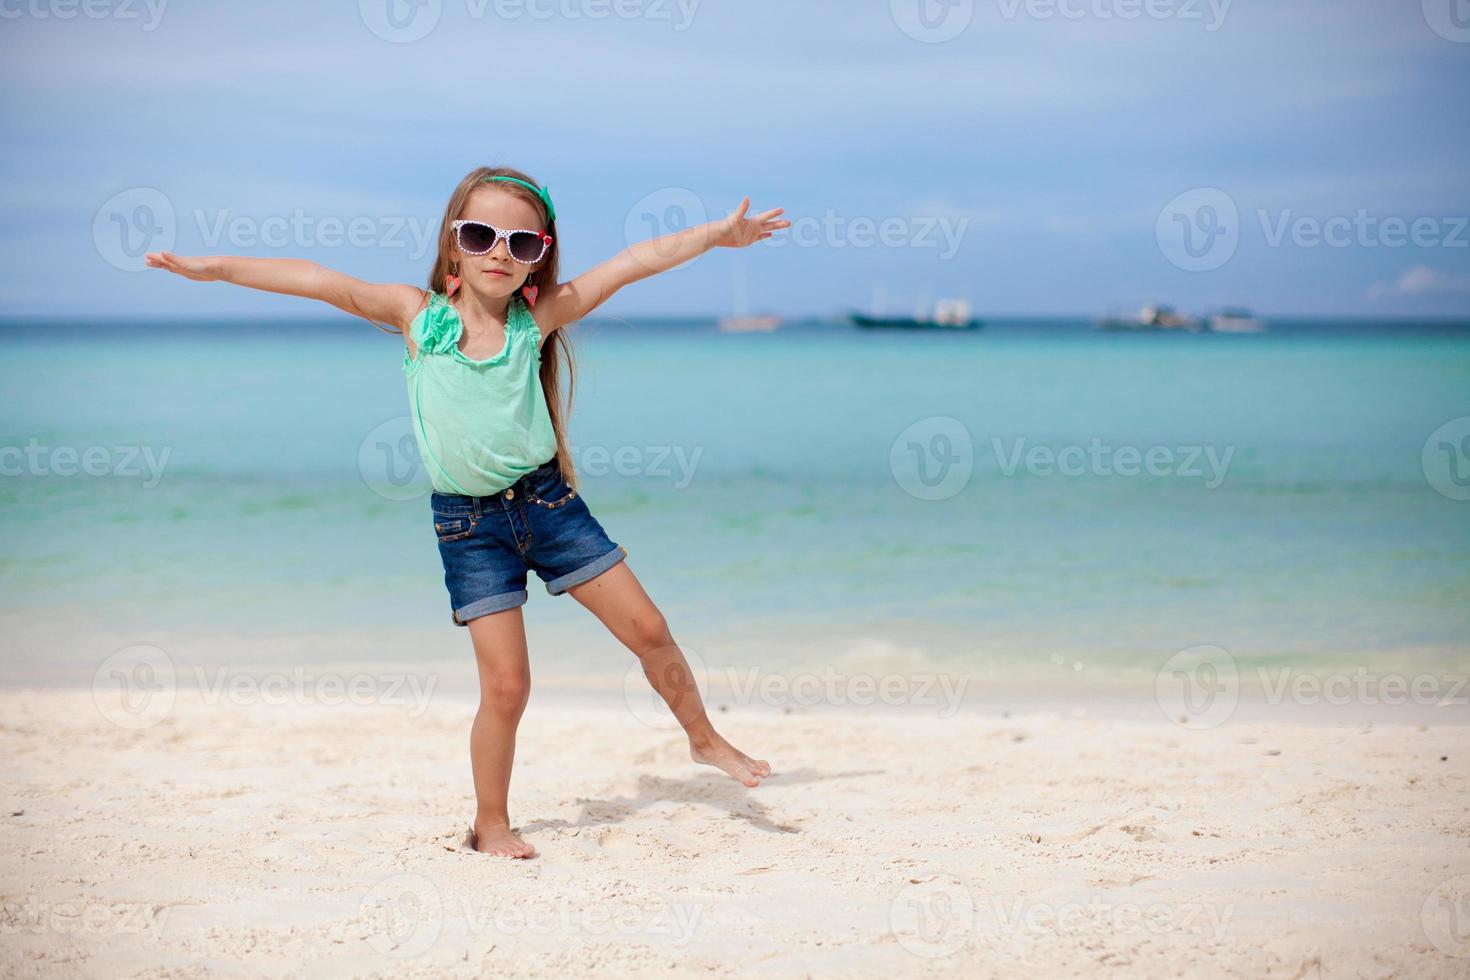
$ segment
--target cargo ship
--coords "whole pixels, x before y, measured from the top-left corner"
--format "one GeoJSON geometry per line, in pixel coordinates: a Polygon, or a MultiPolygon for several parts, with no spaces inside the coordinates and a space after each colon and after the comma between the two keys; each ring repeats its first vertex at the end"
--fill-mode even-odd
{"type": "Polygon", "coordinates": [[[983,325],[983,321],[973,317],[967,302],[959,299],[939,300],[927,317],[894,317],[852,312],[849,316],[850,321],[858,327],[871,329],[875,328],[921,330],[979,330],[983,325]]]}

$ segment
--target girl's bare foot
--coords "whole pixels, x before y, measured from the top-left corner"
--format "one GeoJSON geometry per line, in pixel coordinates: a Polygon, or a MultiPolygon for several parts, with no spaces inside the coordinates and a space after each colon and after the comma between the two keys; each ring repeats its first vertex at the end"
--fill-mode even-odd
{"type": "Polygon", "coordinates": [[[691,758],[697,763],[710,765],[720,769],[748,787],[759,786],[760,780],[770,775],[772,767],[764,760],[753,759],[736,749],[718,733],[711,733],[708,737],[701,739],[690,738],[691,758]]]}
{"type": "Polygon", "coordinates": [[[487,822],[475,824],[473,845],[475,850],[480,853],[517,858],[530,858],[536,856],[536,849],[513,832],[507,824],[487,822]]]}

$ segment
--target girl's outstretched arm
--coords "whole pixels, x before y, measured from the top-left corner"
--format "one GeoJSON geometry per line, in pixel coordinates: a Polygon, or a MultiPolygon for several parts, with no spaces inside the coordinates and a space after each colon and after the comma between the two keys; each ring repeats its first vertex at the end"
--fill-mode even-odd
{"type": "Polygon", "coordinates": [[[329,269],[309,260],[224,256],[186,257],[167,252],[147,253],[146,259],[148,267],[165,269],[195,281],[221,281],[258,289],[324,301],[350,314],[390,325],[400,332],[404,331],[424,297],[423,291],[406,284],[381,284],[369,283],[329,269]]]}
{"type": "Polygon", "coordinates": [[[626,285],[678,266],[715,247],[744,247],[771,236],[773,232],[790,226],[790,221],[778,219],[784,208],[773,209],[748,218],[749,197],[744,197],[736,210],[724,218],[635,244],[573,279],[545,289],[536,302],[534,316],[540,327],[543,339],[556,329],[582,318],[626,285]]]}

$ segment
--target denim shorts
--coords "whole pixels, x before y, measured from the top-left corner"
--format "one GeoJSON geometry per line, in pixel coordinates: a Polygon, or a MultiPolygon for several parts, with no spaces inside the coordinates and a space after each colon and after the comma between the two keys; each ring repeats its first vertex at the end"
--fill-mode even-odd
{"type": "Polygon", "coordinates": [[[432,492],[431,507],[454,623],[463,626],[471,619],[520,606],[528,601],[527,570],[534,570],[554,596],[604,573],[626,557],[626,549],[611,541],[578,492],[565,483],[553,458],[495,495],[477,496],[432,492]]]}

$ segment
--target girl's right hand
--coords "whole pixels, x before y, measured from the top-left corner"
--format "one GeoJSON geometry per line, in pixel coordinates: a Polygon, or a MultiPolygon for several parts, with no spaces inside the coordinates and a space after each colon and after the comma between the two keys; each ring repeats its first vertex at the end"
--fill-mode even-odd
{"type": "Polygon", "coordinates": [[[220,277],[208,258],[177,256],[172,253],[165,251],[146,253],[146,263],[148,267],[165,269],[195,281],[215,281],[220,277]]]}
{"type": "Polygon", "coordinates": [[[428,297],[423,290],[404,284],[378,284],[366,282],[326,268],[311,260],[223,255],[200,257],[185,257],[164,251],[146,253],[146,266],[166,270],[195,281],[223,281],[245,287],[324,301],[351,315],[361,317],[377,324],[388,324],[398,332],[405,332],[428,297]]]}

